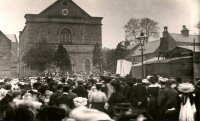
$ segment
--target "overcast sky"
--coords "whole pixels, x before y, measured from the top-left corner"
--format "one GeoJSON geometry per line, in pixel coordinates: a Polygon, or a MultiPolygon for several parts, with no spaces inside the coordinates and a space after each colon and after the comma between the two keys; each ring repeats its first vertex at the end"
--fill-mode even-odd
{"type": "MultiPolygon", "coordinates": [[[[136,18],[148,17],[158,22],[160,27],[160,32],[164,31],[163,30],[163,26],[168,26],[168,31],[172,33],[179,33],[182,28],[182,25],[186,25],[190,30],[190,34],[198,33],[194,27],[198,20],[199,12],[197,1],[200,0],[72,0],[88,13],[92,16],[104,17],[102,22],[103,24],[102,29],[103,47],[115,48],[118,42],[124,40],[124,29],[123,27],[131,17],[136,18]]],[[[56,1],[57,0],[0,0],[0,29],[3,33],[8,34],[17,34],[22,30],[25,25],[24,15],[28,13],[37,14],[56,1]]]]}

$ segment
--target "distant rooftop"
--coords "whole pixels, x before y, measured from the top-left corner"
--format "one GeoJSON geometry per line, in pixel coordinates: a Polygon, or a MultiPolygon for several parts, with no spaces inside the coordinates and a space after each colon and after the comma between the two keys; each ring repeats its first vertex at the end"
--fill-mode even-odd
{"type": "MultiPolygon", "coordinates": [[[[160,40],[154,40],[156,41],[151,41],[147,43],[144,44],[144,50],[145,48],[144,53],[144,54],[148,54],[153,53],[159,48],[160,44],[160,40]]],[[[132,55],[132,56],[136,56],[141,55],[140,46],[138,46],[138,47],[134,52],[132,55]]]]}
{"type": "Polygon", "coordinates": [[[11,42],[18,42],[15,34],[5,34],[7,38],[11,40],[11,42]]]}
{"type": "Polygon", "coordinates": [[[193,43],[195,37],[195,39],[196,43],[200,43],[198,36],[199,35],[194,35],[184,36],[181,34],[169,33],[172,38],[177,42],[188,42],[193,43]]]}

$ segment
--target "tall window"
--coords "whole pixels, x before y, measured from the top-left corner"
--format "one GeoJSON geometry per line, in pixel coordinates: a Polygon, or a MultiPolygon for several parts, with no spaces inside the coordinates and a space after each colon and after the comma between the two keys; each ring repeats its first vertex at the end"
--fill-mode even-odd
{"type": "Polygon", "coordinates": [[[91,65],[90,60],[91,59],[86,59],[85,62],[85,72],[89,73],[91,69],[90,63],[91,65]]]}
{"type": "Polygon", "coordinates": [[[71,71],[74,72],[75,72],[75,62],[73,58],[70,58],[71,64],[71,71]]]}
{"type": "Polygon", "coordinates": [[[82,38],[84,38],[84,42],[85,44],[89,44],[90,42],[90,33],[87,29],[84,33],[84,37],[82,38]]]}
{"type": "Polygon", "coordinates": [[[71,43],[72,41],[72,35],[71,31],[67,28],[65,28],[61,30],[60,33],[60,42],[63,43],[71,43]]]}
{"type": "Polygon", "coordinates": [[[47,28],[42,27],[42,28],[39,29],[39,40],[42,41],[46,41],[48,36],[48,32],[47,28]]]}

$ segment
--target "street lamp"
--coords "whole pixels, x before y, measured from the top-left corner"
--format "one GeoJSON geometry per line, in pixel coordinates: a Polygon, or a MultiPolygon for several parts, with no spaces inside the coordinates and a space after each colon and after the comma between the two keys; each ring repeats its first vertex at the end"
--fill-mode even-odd
{"type": "Polygon", "coordinates": [[[142,74],[142,78],[144,79],[144,69],[143,65],[144,67],[143,60],[143,56],[145,49],[144,48],[144,44],[146,40],[146,37],[145,37],[143,32],[141,32],[139,37],[137,39],[139,42],[141,49],[140,48],[141,54],[141,60],[142,64],[141,68],[142,72],[141,70],[142,74]]]}

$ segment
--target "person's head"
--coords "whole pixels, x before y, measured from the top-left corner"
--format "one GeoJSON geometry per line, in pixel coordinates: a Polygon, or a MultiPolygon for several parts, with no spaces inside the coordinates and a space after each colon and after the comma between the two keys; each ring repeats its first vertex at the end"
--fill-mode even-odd
{"type": "Polygon", "coordinates": [[[150,84],[154,84],[158,82],[158,78],[151,76],[149,79],[149,81],[152,83],[150,84]]]}
{"type": "Polygon", "coordinates": [[[63,88],[63,92],[70,92],[68,91],[72,88],[71,87],[70,85],[64,85],[63,88]]]}
{"type": "Polygon", "coordinates": [[[168,80],[167,82],[166,80],[165,87],[169,87],[170,88],[173,83],[172,81],[168,80]]]}
{"type": "Polygon", "coordinates": [[[67,82],[66,81],[65,77],[64,79],[63,77],[60,81],[63,83],[67,82]]]}
{"type": "Polygon", "coordinates": [[[42,84],[38,82],[34,82],[36,83],[33,83],[33,89],[38,89],[41,85],[42,84]]]}
{"type": "Polygon", "coordinates": [[[116,92],[119,92],[120,90],[120,81],[118,79],[114,79],[110,82],[111,84],[114,88],[116,92]]]}
{"type": "Polygon", "coordinates": [[[100,83],[96,83],[95,85],[97,90],[101,90],[102,89],[102,85],[104,84],[100,83]]]}
{"type": "Polygon", "coordinates": [[[182,82],[182,81],[181,77],[176,77],[175,79],[177,84],[183,83],[182,82]]]}
{"type": "Polygon", "coordinates": [[[63,88],[62,84],[58,84],[57,86],[57,90],[58,90],[62,91],[63,89],[63,88]]]}
{"type": "Polygon", "coordinates": [[[166,83],[168,79],[166,78],[159,77],[161,78],[158,79],[160,84],[162,85],[160,86],[165,86],[165,82],[166,83]]]}
{"type": "Polygon", "coordinates": [[[103,79],[105,82],[106,83],[110,83],[112,79],[113,78],[106,76],[108,77],[104,77],[103,79]]]}
{"type": "Polygon", "coordinates": [[[32,100],[37,101],[38,101],[40,93],[36,90],[31,90],[27,92],[30,93],[32,97],[32,100]]]}
{"type": "Polygon", "coordinates": [[[38,92],[42,95],[44,95],[46,90],[47,90],[47,87],[45,85],[41,85],[39,89],[38,88],[38,92]]]}
{"type": "Polygon", "coordinates": [[[7,90],[11,90],[12,85],[10,84],[6,84],[4,88],[7,90]]]}
{"type": "Polygon", "coordinates": [[[82,86],[84,84],[84,80],[80,79],[77,80],[79,86],[82,86]]]}

